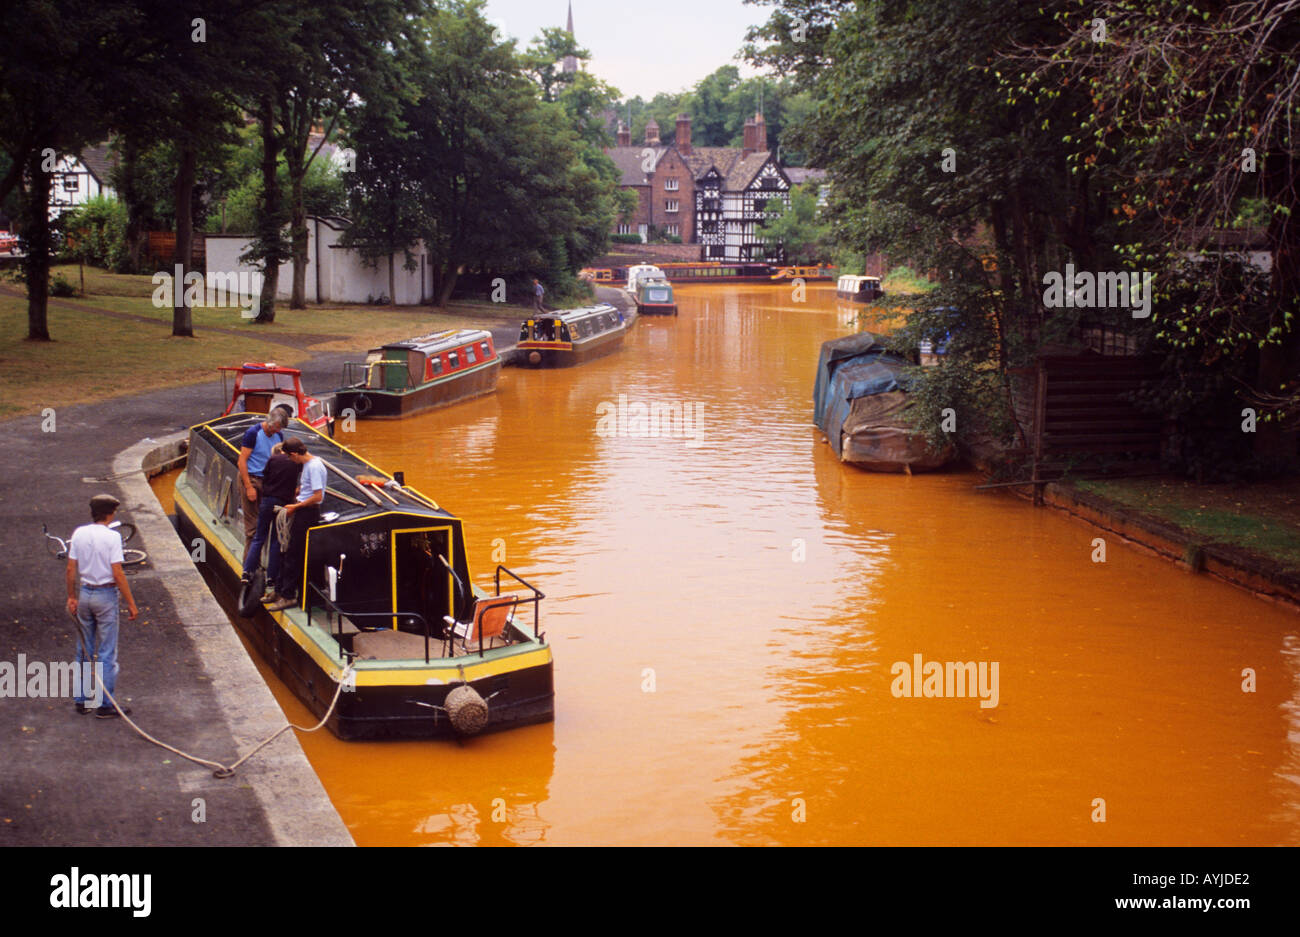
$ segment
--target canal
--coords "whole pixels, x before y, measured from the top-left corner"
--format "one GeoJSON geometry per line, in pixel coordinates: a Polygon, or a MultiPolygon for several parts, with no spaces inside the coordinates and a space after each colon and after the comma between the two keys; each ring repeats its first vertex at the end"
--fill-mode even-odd
{"type": "MultiPolygon", "coordinates": [[[[805,302],[793,302],[788,285],[679,287],[680,317],[640,319],[621,352],[575,370],[505,370],[496,395],[400,422],[362,422],[341,441],[425,491],[464,519],[476,581],[488,588],[499,559],[547,592],[541,621],[555,652],[556,721],[459,743],[449,742],[342,743],[323,731],[299,739],[358,844],[1300,844],[1300,623],[1295,614],[1112,541],[1104,563],[1092,562],[1096,530],[1006,494],[974,492],[975,474],[872,475],[838,463],[810,421],[810,398],[819,344],[851,330],[852,308],[835,302],[832,285],[809,286],[805,302]],[[997,663],[997,700],[895,697],[893,664],[923,661],[997,663]],[[1242,692],[1245,669],[1254,671],[1255,692],[1242,692]]],[[[272,677],[281,706],[299,724],[315,721],[272,677]]]]}

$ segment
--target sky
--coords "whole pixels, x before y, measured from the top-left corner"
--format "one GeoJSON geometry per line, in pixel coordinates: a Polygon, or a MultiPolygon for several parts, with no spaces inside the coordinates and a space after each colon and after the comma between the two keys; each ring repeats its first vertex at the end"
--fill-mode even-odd
{"type": "MultiPolygon", "coordinates": [[[[765,22],[773,8],[765,6],[747,6],[738,0],[573,0],[574,32],[580,46],[593,54],[586,68],[619,91],[624,98],[639,95],[648,100],[660,91],[683,91],[725,64],[737,65],[745,77],[757,74],[753,68],[734,59],[748,27],[765,22]]],[[[526,46],[546,25],[564,27],[567,15],[567,0],[487,0],[486,17],[519,41],[518,48],[526,46]]]]}

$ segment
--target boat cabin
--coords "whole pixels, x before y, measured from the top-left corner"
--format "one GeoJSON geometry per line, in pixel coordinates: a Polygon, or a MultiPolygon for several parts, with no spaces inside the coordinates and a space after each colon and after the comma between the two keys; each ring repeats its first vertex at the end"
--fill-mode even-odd
{"type": "Polygon", "coordinates": [[[854,275],[843,275],[837,279],[836,297],[850,301],[866,303],[875,301],[883,295],[879,277],[854,275]]]}
{"type": "Polygon", "coordinates": [[[664,271],[657,266],[649,264],[637,264],[629,267],[627,271],[627,290],[636,296],[640,285],[643,280],[667,280],[664,271]]]}
{"type": "Polygon", "coordinates": [[[452,329],[390,343],[370,351],[363,362],[349,362],[344,365],[343,386],[336,393],[336,409],[352,408],[360,417],[388,418],[397,417],[492,391],[499,376],[500,362],[491,333],[485,330],[452,329]]]}
{"type": "Polygon", "coordinates": [[[522,323],[517,347],[525,363],[537,366],[562,366],[575,364],[616,349],[621,343],[626,327],[623,314],[611,304],[599,304],[594,306],[558,311],[527,319],[522,323]]]}
{"type": "Polygon", "coordinates": [[[222,373],[223,395],[229,400],[223,416],[235,413],[267,414],[276,407],[287,407],[292,416],[319,430],[332,431],[331,397],[323,400],[306,394],[301,387],[301,373],[299,369],[279,366],[272,362],[264,363],[247,362],[240,366],[224,366],[217,369],[222,373]],[[233,388],[227,385],[233,374],[233,388]]]}

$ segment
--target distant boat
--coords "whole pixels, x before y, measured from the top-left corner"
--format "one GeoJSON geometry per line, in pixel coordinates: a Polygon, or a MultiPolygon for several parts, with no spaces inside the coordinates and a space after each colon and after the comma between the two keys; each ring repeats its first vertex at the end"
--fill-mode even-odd
{"type": "Polygon", "coordinates": [[[634,293],[638,313],[645,315],[677,315],[678,311],[671,283],[665,277],[659,276],[643,275],[636,278],[636,286],[634,293]]]}
{"type": "Polygon", "coordinates": [[[879,277],[852,275],[843,275],[837,279],[836,298],[847,300],[851,302],[868,303],[880,298],[883,294],[879,277]]]}
{"type": "Polygon", "coordinates": [[[621,346],[626,330],[626,324],[621,313],[611,304],[599,304],[595,306],[549,312],[531,317],[522,323],[517,348],[522,364],[537,367],[562,367],[580,364],[615,351],[621,346]]]}
{"type": "Polygon", "coordinates": [[[384,345],[369,352],[364,362],[348,362],[344,367],[343,386],[335,394],[335,412],[351,409],[361,418],[398,418],[493,392],[498,382],[501,365],[491,334],[485,330],[461,329],[442,331],[384,345]]]}
{"type": "Polygon", "coordinates": [[[239,366],[222,366],[223,396],[227,383],[227,374],[233,374],[234,380],[223,416],[235,413],[252,413],[265,414],[278,407],[288,407],[291,416],[298,419],[315,429],[333,434],[333,416],[330,410],[331,398],[319,399],[306,393],[301,386],[301,371],[295,368],[280,366],[272,362],[246,362],[239,366]]]}
{"type": "Polygon", "coordinates": [[[865,332],[822,343],[814,392],[814,420],[841,461],[850,462],[865,469],[882,472],[924,471],[936,469],[951,461],[956,451],[950,443],[934,451],[923,436],[912,429],[904,414],[909,404],[905,386],[907,361],[888,352],[873,334],[865,332]]]}

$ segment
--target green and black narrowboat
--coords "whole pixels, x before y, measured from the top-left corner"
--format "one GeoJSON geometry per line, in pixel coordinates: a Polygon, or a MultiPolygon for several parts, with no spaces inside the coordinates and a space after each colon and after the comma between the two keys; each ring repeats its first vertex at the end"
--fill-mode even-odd
{"type": "Polygon", "coordinates": [[[594,306],[543,313],[523,321],[517,346],[520,364],[535,367],[563,367],[577,365],[615,351],[621,346],[626,330],[626,323],[620,311],[610,304],[599,304],[594,306]]]}
{"type": "MultiPolygon", "coordinates": [[[[281,679],[318,717],[324,717],[337,695],[338,701],[326,725],[341,739],[464,735],[554,719],[552,652],[538,626],[542,594],[503,565],[496,568],[494,595],[472,586],[461,520],[421,493],[296,419],[284,433],[302,438],[310,453],[326,460],[328,481],[319,524],[307,532],[299,606],[273,612],[246,593],[235,622],[281,679]]],[[[236,413],[191,427],[186,468],[176,480],[174,495],[179,530],[187,545],[197,536],[206,544],[208,571],[234,592],[238,591],[244,545],[237,464],[239,437],[259,416],[236,413]]]]}
{"type": "Polygon", "coordinates": [[[676,315],[678,311],[674,298],[673,288],[661,269],[653,265],[637,265],[629,268],[627,290],[634,295],[638,314],[649,315],[676,315]]]}
{"type": "Polygon", "coordinates": [[[386,345],[369,351],[364,362],[349,362],[344,365],[343,387],[335,393],[335,414],[351,409],[361,418],[393,419],[493,392],[499,379],[501,364],[491,334],[484,330],[459,329],[442,331],[386,345]]]}

